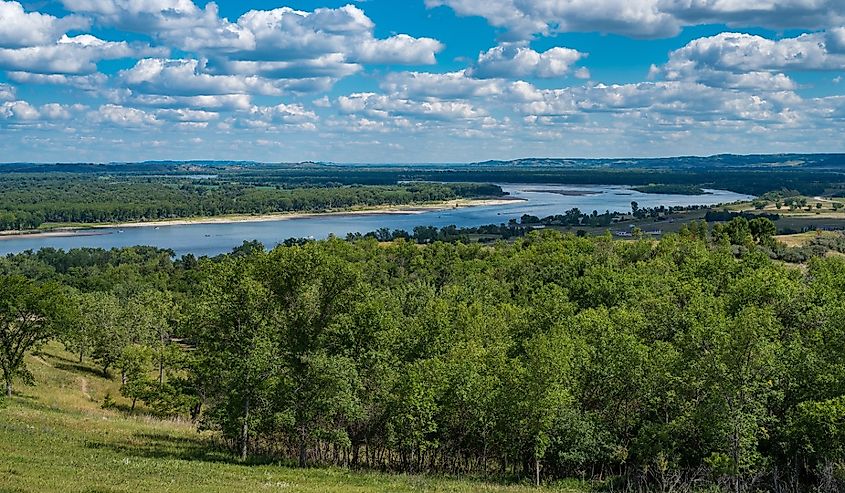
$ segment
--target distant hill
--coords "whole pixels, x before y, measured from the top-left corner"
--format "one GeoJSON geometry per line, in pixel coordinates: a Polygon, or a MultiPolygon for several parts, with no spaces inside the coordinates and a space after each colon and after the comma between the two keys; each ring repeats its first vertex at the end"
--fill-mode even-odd
{"type": "Polygon", "coordinates": [[[793,154],[747,155],[722,154],[711,156],[687,156],[664,158],[623,158],[609,159],[565,158],[528,158],[506,161],[495,160],[473,163],[473,165],[485,167],[533,167],[593,168],[634,169],[669,169],[750,168],[788,168],[845,169],[845,154],[793,154]]]}
{"type": "Polygon", "coordinates": [[[370,168],[445,169],[516,167],[527,168],[603,169],[659,169],[688,170],[725,169],[794,169],[845,170],[845,154],[765,154],[745,155],[723,154],[711,156],[685,156],[662,158],[562,158],[536,157],[511,160],[492,160],[469,163],[443,163],[411,164],[399,162],[384,164],[367,163],[295,162],[266,163],[251,161],[213,160],[169,160],[134,162],[88,163],[0,163],[0,172],[56,172],[79,173],[93,172],[98,173],[186,173],[215,170],[250,169],[268,167],[277,169],[310,168],[370,168]]]}

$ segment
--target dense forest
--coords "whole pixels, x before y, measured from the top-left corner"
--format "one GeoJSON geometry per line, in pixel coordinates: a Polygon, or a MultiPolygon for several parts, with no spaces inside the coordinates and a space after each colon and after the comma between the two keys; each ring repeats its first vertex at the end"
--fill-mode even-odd
{"type": "Polygon", "coordinates": [[[279,212],[320,211],[370,206],[414,204],[464,198],[494,197],[503,196],[502,189],[495,185],[454,183],[450,184],[422,183],[375,186],[328,186],[304,188],[285,188],[280,185],[262,186],[215,179],[150,177],[37,174],[33,175],[0,175],[0,230],[21,230],[37,228],[45,223],[95,223],[140,221],[231,214],[262,214],[279,212]]]}
{"type": "Polygon", "coordinates": [[[220,446],[243,458],[266,457],[293,463],[411,472],[483,475],[540,482],[577,477],[605,490],[843,491],[845,479],[845,258],[820,256],[801,266],[771,260],[773,226],[767,220],[739,218],[712,228],[697,222],[659,241],[614,241],[608,236],[588,238],[537,230],[511,243],[487,245],[435,242],[421,246],[407,240],[292,241],[269,252],[253,242],[217,258],[173,257],[171,252],[146,248],[28,252],[0,259],[0,362],[9,393],[28,376],[22,354],[53,338],[120,381],[125,407],[112,395],[102,405],[167,417],[180,416],[218,434],[220,446]]]}

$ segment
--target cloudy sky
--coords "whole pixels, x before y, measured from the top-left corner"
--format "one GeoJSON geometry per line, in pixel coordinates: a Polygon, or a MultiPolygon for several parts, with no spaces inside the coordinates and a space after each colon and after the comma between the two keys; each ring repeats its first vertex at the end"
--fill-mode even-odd
{"type": "Polygon", "coordinates": [[[232,1],[152,0],[0,0],[0,161],[134,161],[152,159],[236,159],[266,161],[409,162],[457,162],[537,156],[582,157],[656,156],[725,153],[826,152],[845,149],[845,0],[345,0],[232,1]]]}

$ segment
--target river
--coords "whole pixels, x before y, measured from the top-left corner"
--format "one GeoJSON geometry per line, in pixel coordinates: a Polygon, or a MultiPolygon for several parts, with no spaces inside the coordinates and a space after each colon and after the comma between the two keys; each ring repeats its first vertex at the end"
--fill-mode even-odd
{"type": "Polygon", "coordinates": [[[383,227],[411,231],[417,226],[449,226],[468,227],[501,223],[529,214],[541,217],[563,213],[575,207],[586,213],[594,211],[629,212],[633,200],[641,207],[704,205],[713,205],[751,199],[754,197],[721,190],[707,190],[708,194],[693,196],[687,195],[645,194],[620,186],[586,185],[540,185],[508,184],[501,187],[515,198],[525,199],[502,205],[470,207],[410,214],[381,214],[309,216],[269,221],[179,225],[163,225],[159,227],[107,228],[88,230],[69,236],[23,236],[0,240],[0,255],[50,247],[67,250],[74,248],[89,247],[109,248],[142,245],[171,249],[179,256],[189,253],[199,256],[211,256],[228,252],[246,240],[257,240],[270,247],[292,237],[303,238],[307,237],[324,238],[332,234],[343,237],[348,233],[366,233],[383,227]]]}

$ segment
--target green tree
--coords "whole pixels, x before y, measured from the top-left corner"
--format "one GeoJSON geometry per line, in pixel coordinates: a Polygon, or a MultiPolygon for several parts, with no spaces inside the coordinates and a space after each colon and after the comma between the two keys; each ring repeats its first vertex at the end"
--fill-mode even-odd
{"type": "Polygon", "coordinates": [[[124,348],[121,356],[117,364],[121,368],[122,374],[126,376],[120,390],[122,395],[132,400],[131,411],[135,410],[137,399],[146,400],[150,395],[153,383],[149,376],[151,367],[153,352],[151,348],[147,346],[139,344],[130,344],[124,348]]]}
{"type": "MultiPolygon", "coordinates": [[[[91,355],[96,344],[97,338],[97,334],[94,327],[84,322],[84,316],[77,317],[64,327],[61,336],[61,340],[69,351],[78,355],[78,359],[79,363],[83,363],[85,355],[91,355]]],[[[81,308],[85,302],[85,295],[78,293],[74,293],[71,297],[71,302],[81,308]]]]}
{"type": "Polygon", "coordinates": [[[236,439],[241,460],[246,460],[250,451],[252,427],[262,425],[264,420],[275,419],[268,411],[276,383],[277,371],[282,362],[278,353],[278,337],[275,331],[276,313],[270,302],[270,292],[251,275],[252,265],[249,258],[227,261],[215,266],[204,285],[193,321],[198,355],[195,368],[211,402],[211,408],[206,417],[206,423],[219,429],[227,436],[236,439]]]}
{"type": "Polygon", "coordinates": [[[307,464],[307,449],[319,436],[334,443],[347,443],[349,439],[345,428],[348,421],[354,419],[359,412],[351,393],[359,388],[357,371],[340,354],[326,351],[341,343],[338,334],[343,328],[343,315],[350,312],[362,298],[363,285],[358,270],[340,257],[341,251],[348,249],[348,245],[338,240],[331,240],[324,244],[309,244],[287,248],[278,248],[262,259],[259,267],[260,277],[264,279],[269,292],[268,300],[278,311],[279,317],[274,327],[280,338],[277,350],[285,363],[284,393],[280,396],[280,407],[292,417],[298,443],[300,467],[307,464]],[[327,422],[316,410],[320,407],[333,410],[335,419],[327,422]],[[317,367],[326,368],[325,378],[315,379],[314,374],[317,367]],[[337,380],[326,381],[330,377],[337,380]]]}
{"type": "Polygon", "coordinates": [[[64,298],[57,286],[50,284],[39,284],[18,276],[0,276],[0,365],[5,383],[5,393],[7,397],[12,397],[14,377],[20,377],[31,383],[32,377],[24,364],[24,358],[27,353],[56,335],[57,329],[63,322],[68,320],[64,298]]]}
{"type": "Polygon", "coordinates": [[[766,243],[771,241],[772,237],[777,234],[777,228],[773,222],[767,218],[757,217],[759,218],[752,219],[748,224],[750,233],[755,241],[759,243],[766,243]]]}
{"type": "MultiPolygon", "coordinates": [[[[80,312],[80,325],[93,339],[92,357],[102,368],[103,374],[108,377],[110,368],[119,360],[123,353],[123,349],[131,342],[130,334],[125,322],[123,309],[121,301],[115,296],[109,293],[82,293],[77,300],[80,312]]],[[[135,307],[140,311],[140,307],[135,307]]]]}

